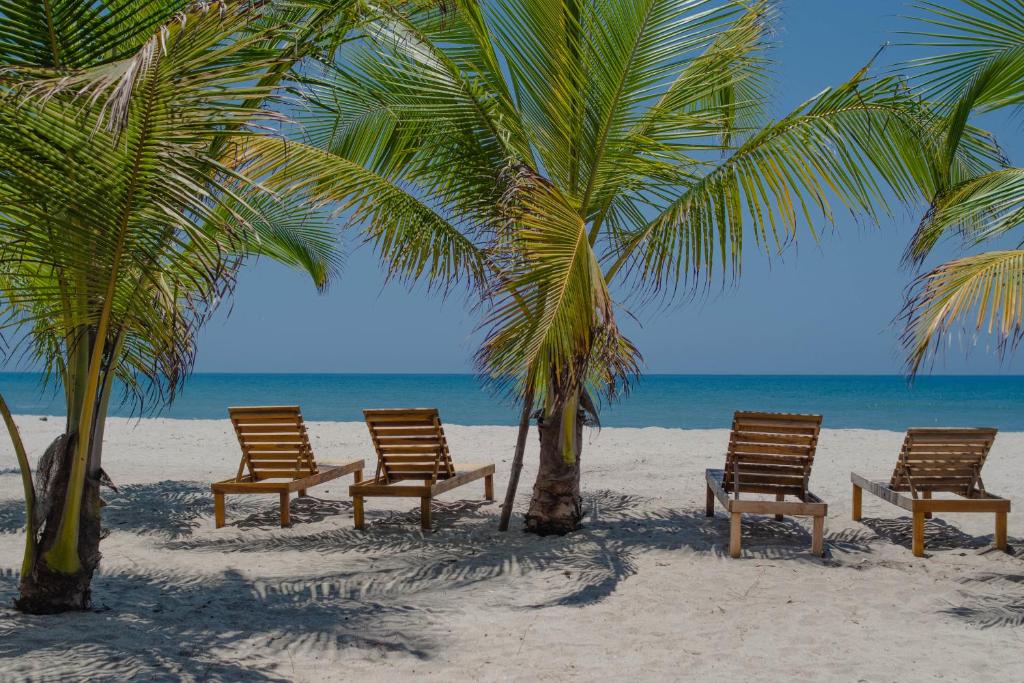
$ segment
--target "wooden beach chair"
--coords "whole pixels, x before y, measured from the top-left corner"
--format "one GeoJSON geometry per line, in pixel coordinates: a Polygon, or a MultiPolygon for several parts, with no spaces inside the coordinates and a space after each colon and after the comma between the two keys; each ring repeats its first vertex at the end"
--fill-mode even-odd
{"type": "Polygon", "coordinates": [[[365,461],[360,459],[337,465],[318,464],[314,457],[299,406],[267,406],[263,407],[229,407],[229,415],[242,451],[242,458],[235,478],[212,483],[215,506],[215,527],[224,527],[224,498],[226,494],[278,493],[280,497],[280,523],[283,528],[289,524],[289,510],[290,494],[297,491],[299,496],[305,496],[308,488],[352,473],[356,482],[361,480],[365,461]]]}
{"type": "Polygon", "coordinates": [[[987,492],[981,478],[981,471],[998,431],[993,428],[920,428],[908,429],[893,472],[889,480],[870,479],[856,473],[850,473],[853,487],[852,516],[856,522],[862,518],[862,494],[864,490],[912,513],[912,553],[919,557],[924,555],[924,520],[936,512],[995,513],[995,546],[1005,551],[1007,544],[1007,515],[1010,510],[1010,501],[987,492]],[[954,494],[957,498],[932,498],[935,492],[954,494]]]}
{"type": "Polygon", "coordinates": [[[452,461],[437,409],[418,408],[413,409],[385,409],[363,410],[378,460],[375,476],[369,480],[350,486],[356,528],[365,529],[363,501],[364,497],[415,497],[421,500],[421,528],[430,530],[431,526],[431,502],[435,496],[483,477],[486,500],[494,500],[493,485],[494,464],[455,465],[452,461]]]}
{"type": "Polygon", "coordinates": [[[707,496],[706,516],[713,517],[716,497],[730,515],[730,556],[740,557],[741,545],[741,517],[742,513],[773,514],[780,521],[784,515],[813,517],[812,552],[820,556],[824,550],[823,536],[827,504],[808,490],[808,483],[820,430],[822,416],[757,412],[735,412],[724,470],[710,469],[706,471],[707,496]],[[775,500],[740,499],[740,493],[774,494],[775,500]],[[787,495],[795,497],[797,501],[785,501],[787,495]]]}

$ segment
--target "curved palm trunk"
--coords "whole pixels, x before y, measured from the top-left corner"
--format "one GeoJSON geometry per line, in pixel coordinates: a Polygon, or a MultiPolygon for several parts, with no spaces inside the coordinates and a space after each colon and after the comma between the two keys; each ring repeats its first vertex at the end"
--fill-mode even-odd
{"type": "Polygon", "coordinates": [[[568,425],[575,437],[572,441],[570,454],[567,458],[564,424],[565,411],[561,405],[545,412],[545,414],[538,422],[540,445],[540,459],[538,472],[529,509],[525,519],[525,530],[542,535],[563,535],[579,528],[582,517],[582,498],[580,492],[580,459],[582,448],[583,411],[579,409],[571,412],[569,418],[574,420],[574,425],[568,425]]]}

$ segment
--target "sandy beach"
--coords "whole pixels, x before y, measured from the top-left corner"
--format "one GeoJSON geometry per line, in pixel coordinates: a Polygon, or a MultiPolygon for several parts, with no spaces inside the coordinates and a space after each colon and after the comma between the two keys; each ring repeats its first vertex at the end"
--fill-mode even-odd
{"type": "MultiPolygon", "coordinates": [[[[1024,433],[1000,433],[983,476],[988,489],[1014,501],[1009,523],[1011,554],[991,550],[993,515],[949,515],[926,523],[927,558],[912,557],[909,519],[902,510],[865,495],[863,524],[850,521],[850,470],[887,476],[903,435],[885,430],[823,430],[811,488],[829,503],[825,559],[810,555],[809,521],[755,517],[745,519],[742,559],[728,558],[728,522],[720,507],[714,519],[705,519],[703,469],[722,466],[727,431],[609,428],[588,434],[581,468],[588,515],[584,531],[562,538],[539,538],[514,531],[498,533],[499,504],[484,502],[482,481],[446,494],[435,506],[435,532],[418,529],[418,500],[369,500],[366,532],[354,531],[346,483],[333,482],[292,503],[292,528],[277,529],[276,496],[228,497],[228,527],[214,530],[209,482],[233,475],[240,454],[227,420],[110,419],[104,463],[121,493],[106,492],[102,570],[94,583],[94,612],[30,618],[11,610],[24,538],[21,486],[8,443],[0,447],[0,674],[3,680],[345,680],[541,680],[613,678],[668,680],[773,678],[800,681],[1024,680],[1024,560],[1011,549],[1023,543],[1024,433]]],[[[456,460],[496,463],[498,498],[504,493],[515,435],[514,428],[448,426],[447,431],[456,460]]],[[[313,422],[309,428],[321,462],[373,456],[364,424],[313,422]]],[[[61,419],[18,418],[33,459],[60,430],[61,419]]],[[[521,513],[536,471],[536,435],[530,440],[519,498],[521,513]]]]}

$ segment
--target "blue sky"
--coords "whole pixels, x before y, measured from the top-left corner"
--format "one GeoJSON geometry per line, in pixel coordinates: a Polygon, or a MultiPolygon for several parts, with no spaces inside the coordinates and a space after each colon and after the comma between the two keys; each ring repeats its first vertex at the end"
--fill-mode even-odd
{"type": "MultiPolygon", "coordinates": [[[[895,320],[912,273],[900,265],[900,257],[922,211],[917,206],[876,227],[841,215],[834,229],[825,229],[818,244],[804,231],[798,244],[770,260],[750,249],[745,253],[743,274],[737,286],[714,291],[704,300],[638,312],[639,323],[623,315],[618,322],[643,352],[647,372],[735,374],[896,374],[903,369],[895,320]]],[[[317,295],[303,276],[265,261],[250,265],[241,277],[232,306],[219,313],[202,334],[196,369],[200,372],[472,372],[472,357],[480,336],[474,332],[478,318],[457,295],[444,302],[431,293],[385,284],[374,255],[365,247],[349,254],[343,274],[326,295],[317,295]]],[[[782,113],[856,71],[907,22],[899,15],[909,13],[902,0],[785,0],[778,28],[776,113],[782,113]]],[[[1021,372],[1024,361],[1000,362],[984,340],[956,339],[932,370],[937,373],[1021,372]]],[[[987,121],[1015,160],[1021,157],[1012,143],[1019,137],[1019,126],[987,121]]],[[[905,53],[891,47],[880,60],[889,64],[905,53]]],[[[948,257],[959,253],[949,244],[937,256],[948,257]]]]}

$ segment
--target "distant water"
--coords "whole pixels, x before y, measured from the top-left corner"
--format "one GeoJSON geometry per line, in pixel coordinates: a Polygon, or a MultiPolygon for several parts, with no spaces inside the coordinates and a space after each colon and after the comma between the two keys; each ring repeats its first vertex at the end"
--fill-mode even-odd
{"type": "MultiPolygon", "coordinates": [[[[603,426],[699,428],[728,428],[734,409],[822,413],[825,427],[903,430],[909,426],[993,426],[1003,430],[1024,431],[1024,376],[924,376],[910,388],[901,376],[780,376],[646,375],[624,401],[602,409],[603,426]]],[[[228,405],[299,404],[309,420],[360,421],[363,407],[437,406],[445,422],[468,425],[511,425],[517,422],[518,410],[508,402],[494,397],[471,375],[290,374],[197,374],[190,378],[184,392],[174,405],[157,413],[160,417],[216,419],[225,418],[228,405]]],[[[63,415],[62,397],[51,390],[40,392],[38,375],[27,373],[0,373],[0,391],[16,414],[63,415]]],[[[113,406],[112,415],[131,415],[129,406],[113,406]]]]}

